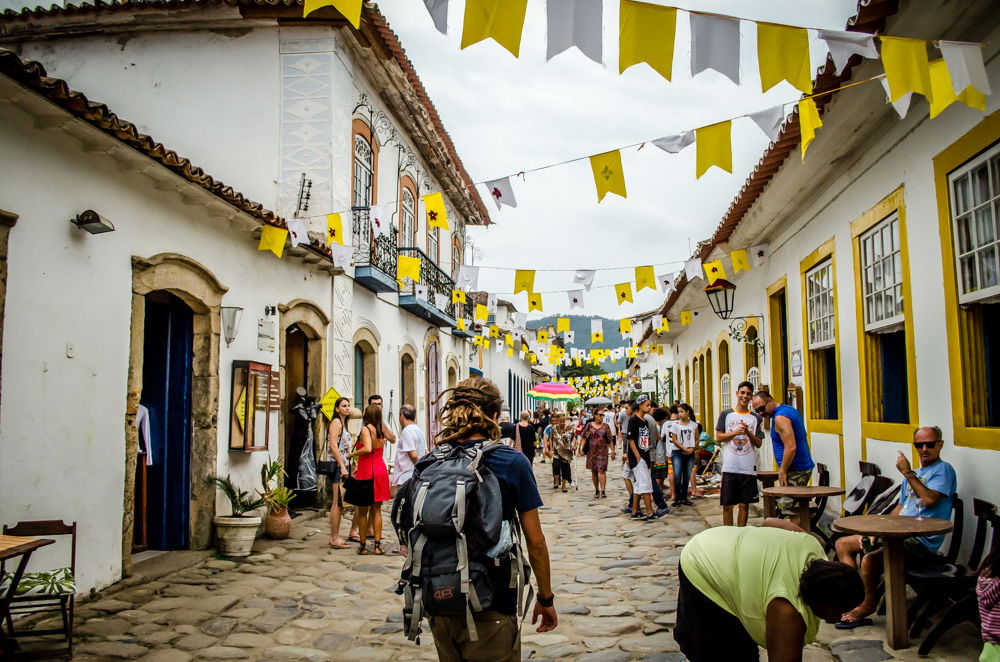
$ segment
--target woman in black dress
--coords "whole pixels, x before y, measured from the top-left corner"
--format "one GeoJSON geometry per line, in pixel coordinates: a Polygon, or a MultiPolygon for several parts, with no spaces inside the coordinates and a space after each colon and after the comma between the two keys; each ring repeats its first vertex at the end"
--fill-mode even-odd
{"type": "MultiPolygon", "coordinates": [[[[530,419],[531,414],[527,411],[523,411],[520,415],[516,428],[516,435],[515,439],[520,441],[520,449],[532,464],[535,456],[536,439],[536,433],[530,419]]],[[[515,441],[515,447],[518,445],[515,441]]]]}

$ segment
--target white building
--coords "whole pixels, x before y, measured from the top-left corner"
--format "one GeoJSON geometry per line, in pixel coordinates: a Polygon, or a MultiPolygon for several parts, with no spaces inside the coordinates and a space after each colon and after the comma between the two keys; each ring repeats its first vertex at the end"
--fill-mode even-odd
{"type": "MultiPolygon", "coordinates": [[[[940,425],[945,441],[942,457],[955,465],[969,523],[973,498],[1000,500],[995,478],[1000,460],[1000,335],[996,244],[1000,219],[1000,74],[1000,19],[994,3],[983,0],[958,4],[937,0],[907,6],[883,20],[894,2],[866,2],[850,25],[861,31],[986,43],[984,55],[993,91],[985,113],[956,102],[932,119],[924,97],[915,98],[903,120],[889,104],[878,80],[822,97],[823,123],[803,162],[799,155],[799,122],[791,117],[777,141],[768,148],[710,240],[702,243],[696,256],[704,261],[727,259],[730,250],[768,244],[760,264],[735,277],[735,309],[730,320],[720,320],[709,307],[702,279],[680,283],[664,304],[672,329],[658,338],[671,347],[680,397],[691,403],[709,428],[737,384],[745,378],[793,401],[804,412],[814,459],[830,468],[832,484],[850,487],[859,480],[858,460],[877,462],[884,474],[900,480],[894,465],[900,451],[917,464],[910,442],[917,425],[940,425]],[[681,326],[680,312],[694,311],[693,324],[681,326]]],[[[881,63],[856,57],[843,76],[834,74],[831,65],[817,77],[816,90],[830,89],[880,74],[881,63]]],[[[765,443],[762,465],[774,461],[765,443]]]]}
{"type": "MultiPolygon", "coordinates": [[[[329,7],[302,22],[300,5],[218,0],[206,2],[126,3],[5,12],[0,18],[0,49],[0,70],[0,197],[5,271],[0,429],[0,522],[57,518],[81,523],[78,585],[83,589],[106,586],[129,571],[134,550],[204,548],[211,544],[211,517],[228,507],[203,480],[208,473],[230,474],[245,490],[258,487],[260,465],[270,458],[295,458],[295,417],[288,413],[299,385],[318,398],[331,386],[363,407],[368,395],[381,394],[394,417],[404,402],[416,405],[423,428],[436,430],[437,396],[476,367],[469,335],[454,331],[456,308],[433,295],[449,295],[463,256],[464,225],[489,223],[487,212],[399,42],[375,7],[366,6],[360,31],[329,7]],[[255,250],[262,223],[284,227],[286,218],[341,212],[354,252],[346,271],[333,266],[320,225],[309,246],[286,247],[283,259],[255,250]],[[427,230],[418,201],[421,195],[444,190],[451,231],[427,230]],[[420,256],[425,297],[395,281],[397,255],[420,256]],[[135,418],[140,402],[151,412],[153,464],[139,460],[135,418]],[[392,202],[393,233],[373,241],[366,207],[392,202]],[[92,236],[69,222],[88,209],[114,224],[114,232],[92,236]],[[222,342],[227,308],[244,311],[232,344],[222,342]],[[240,397],[247,378],[259,397],[248,411],[240,397]]],[[[530,366],[516,355],[499,357],[484,372],[504,390],[509,378],[530,379],[530,366]]],[[[0,0],[1,9],[25,4],[0,0]]]]}

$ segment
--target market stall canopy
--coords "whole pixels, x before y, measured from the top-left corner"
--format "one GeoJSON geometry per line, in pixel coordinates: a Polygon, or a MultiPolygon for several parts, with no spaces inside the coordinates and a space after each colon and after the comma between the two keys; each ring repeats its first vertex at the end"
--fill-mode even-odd
{"type": "Polygon", "coordinates": [[[607,405],[612,404],[612,400],[606,397],[602,396],[595,396],[585,401],[585,405],[607,405]]]}

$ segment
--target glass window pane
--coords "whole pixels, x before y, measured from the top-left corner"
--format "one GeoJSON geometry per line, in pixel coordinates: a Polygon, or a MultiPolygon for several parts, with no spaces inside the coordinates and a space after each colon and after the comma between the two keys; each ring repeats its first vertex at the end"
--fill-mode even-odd
{"type": "Polygon", "coordinates": [[[997,260],[995,247],[990,247],[979,252],[979,271],[981,279],[981,288],[991,287],[997,284],[997,260]]]}
{"type": "Polygon", "coordinates": [[[975,258],[974,254],[960,260],[960,270],[962,289],[963,294],[978,290],[976,273],[975,258]]]}
{"type": "Polygon", "coordinates": [[[974,169],[970,174],[972,182],[972,201],[973,205],[980,205],[990,199],[990,188],[988,176],[987,164],[983,163],[982,165],[974,169]]]}
{"type": "Polygon", "coordinates": [[[975,211],[975,226],[977,243],[977,247],[985,246],[994,242],[995,238],[994,222],[991,205],[987,205],[975,211]]]}
{"type": "Polygon", "coordinates": [[[971,225],[971,215],[960,216],[956,221],[956,232],[959,254],[964,254],[970,251],[973,245],[973,239],[971,235],[972,230],[971,225]]]}
{"type": "Polygon", "coordinates": [[[893,241],[893,251],[897,251],[900,249],[899,232],[899,223],[898,218],[894,218],[891,224],[891,230],[893,241]]]}
{"type": "Polygon", "coordinates": [[[897,283],[901,283],[902,281],[901,254],[897,253],[893,257],[893,265],[894,277],[893,282],[897,283]]]}
{"type": "Polygon", "coordinates": [[[896,315],[904,315],[904,304],[902,286],[898,284],[895,288],[896,307],[895,312],[896,315]]]}
{"type": "Polygon", "coordinates": [[[970,180],[968,175],[964,175],[953,183],[953,187],[955,202],[955,213],[961,215],[970,209],[970,180]]]}

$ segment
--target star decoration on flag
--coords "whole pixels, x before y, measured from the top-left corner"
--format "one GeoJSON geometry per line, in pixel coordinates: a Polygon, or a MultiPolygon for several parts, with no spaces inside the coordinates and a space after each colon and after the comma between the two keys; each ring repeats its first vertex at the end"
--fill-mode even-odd
{"type": "Polygon", "coordinates": [[[620,295],[623,300],[626,298],[626,293],[624,292],[623,291],[620,295]]]}
{"type": "Polygon", "coordinates": [[[759,258],[763,258],[764,256],[764,251],[762,250],[758,250],[757,253],[757,257],[759,258]]]}
{"type": "Polygon", "coordinates": [[[377,228],[381,228],[381,224],[380,220],[376,218],[373,222],[374,224],[377,228]]]}
{"type": "Polygon", "coordinates": [[[572,300],[572,303],[575,304],[579,303],[579,299],[574,297],[572,300]]]}
{"type": "Polygon", "coordinates": [[[433,221],[436,220],[438,215],[437,212],[432,210],[428,212],[428,215],[429,219],[433,221]]]}
{"type": "Polygon", "coordinates": [[[502,197],[502,194],[498,187],[494,187],[491,193],[492,196],[498,200],[502,197]]]}
{"type": "Polygon", "coordinates": [[[712,267],[711,271],[714,273],[716,273],[718,272],[718,268],[716,267],[712,267]]]}

